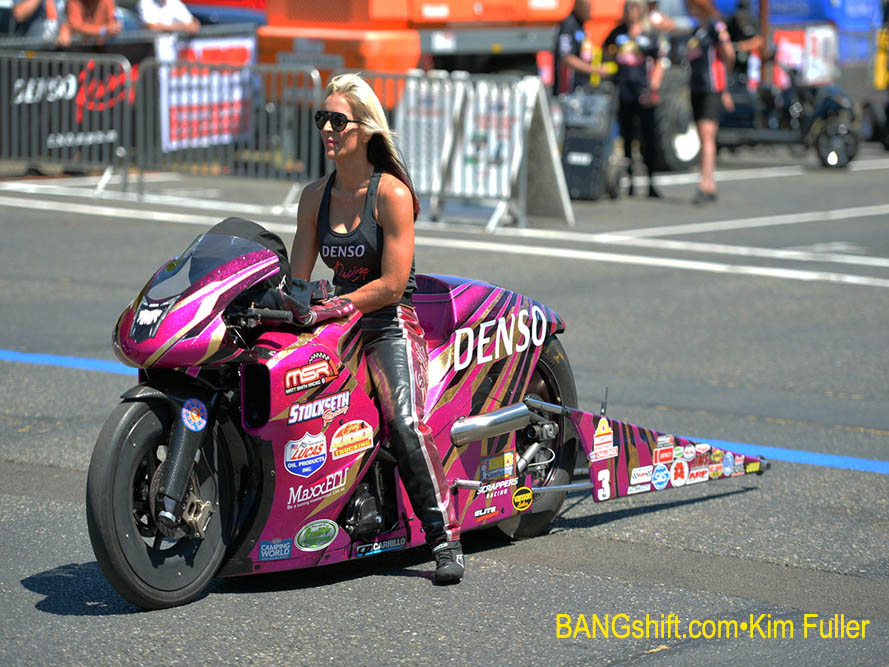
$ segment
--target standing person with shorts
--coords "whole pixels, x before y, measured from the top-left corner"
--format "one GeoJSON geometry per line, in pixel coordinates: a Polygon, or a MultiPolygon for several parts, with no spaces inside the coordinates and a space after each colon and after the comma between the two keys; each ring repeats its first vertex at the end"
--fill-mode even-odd
{"type": "Polygon", "coordinates": [[[629,196],[634,195],[632,146],[635,139],[639,137],[641,153],[649,176],[648,197],[655,198],[662,197],[653,184],[656,154],[655,108],[659,100],[659,92],[664,72],[663,59],[667,56],[669,49],[666,39],[654,30],[648,18],[648,6],[646,0],[625,0],[623,22],[613,29],[603,44],[603,62],[613,62],[617,64],[616,82],[618,90],[618,119],[630,176],[629,196]]]}
{"type": "Polygon", "coordinates": [[[734,63],[734,52],[726,26],[710,0],[686,0],[689,14],[700,23],[688,42],[686,55],[691,67],[691,78],[690,85],[692,110],[701,143],[701,176],[700,183],[692,202],[698,204],[716,202],[717,190],[715,179],[716,137],[721,106],[721,97],[727,86],[726,70],[731,69],[734,63]]]}
{"type": "Polygon", "coordinates": [[[357,74],[343,74],[330,80],[321,109],[315,113],[315,122],[321,133],[325,157],[337,165],[332,174],[307,186],[301,197],[291,258],[293,278],[309,280],[318,255],[333,272],[339,312],[347,299],[361,312],[362,344],[368,368],[380,402],[383,422],[389,434],[389,448],[395,459],[414,512],[419,518],[436,563],[434,581],[438,584],[458,584],[464,573],[464,559],[459,540],[460,529],[438,451],[431,432],[424,420],[427,372],[427,352],[422,330],[411,302],[415,289],[414,224],[420,206],[406,169],[397,152],[383,109],[372,88],[357,74]]]}

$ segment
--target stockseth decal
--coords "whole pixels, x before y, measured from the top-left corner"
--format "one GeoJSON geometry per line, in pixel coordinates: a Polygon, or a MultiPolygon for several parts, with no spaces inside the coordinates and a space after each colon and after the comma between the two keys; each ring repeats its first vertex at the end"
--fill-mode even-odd
{"type": "Polygon", "coordinates": [[[344,491],[347,480],[348,467],[327,475],[324,480],[313,485],[301,485],[295,488],[290,487],[287,509],[292,509],[312,502],[316,502],[324,498],[337,496],[344,491]]]}
{"type": "Polygon", "coordinates": [[[482,458],[479,465],[480,475],[481,481],[490,481],[504,478],[511,477],[515,474],[515,452],[504,452],[503,454],[482,458]]]}
{"type": "Polygon", "coordinates": [[[285,447],[285,457],[284,464],[287,471],[294,475],[305,478],[309,477],[319,470],[327,460],[327,438],[322,434],[315,435],[307,433],[299,441],[289,441],[285,447]]]}
{"type": "Polygon", "coordinates": [[[332,543],[338,535],[339,529],[338,525],[333,521],[324,519],[312,522],[303,527],[299,532],[294,539],[294,544],[299,550],[308,552],[317,551],[324,549],[332,543]]]}
{"type": "Polygon", "coordinates": [[[531,507],[533,500],[533,494],[530,488],[524,486],[515,490],[512,497],[512,504],[515,509],[520,512],[524,511],[531,507]]]}
{"type": "Polygon", "coordinates": [[[331,454],[333,459],[344,458],[373,447],[373,428],[366,422],[362,420],[353,420],[339,427],[331,440],[331,454]]]}
{"type": "Polygon", "coordinates": [[[315,352],[310,356],[308,361],[305,365],[288,370],[285,375],[285,394],[290,394],[321,386],[335,379],[338,375],[329,356],[323,352],[315,352]]]}
{"type": "Polygon", "coordinates": [[[193,432],[201,432],[207,425],[208,412],[204,403],[197,399],[188,399],[184,404],[181,411],[181,418],[186,427],[193,432]]]}
{"type": "Polygon", "coordinates": [[[525,350],[532,344],[537,347],[543,345],[547,331],[547,323],[545,313],[540,307],[535,305],[529,311],[523,308],[519,313],[484,322],[479,325],[477,341],[474,329],[470,327],[456,329],[453,347],[454,368],[456,372],[465,368],[472,362],[474,351],[477,365],[497,360],[525,350]],[[520,337],[516,341],[516,330],[520,337]]]}
{"type": "Polygon", "coordinates": [[[291,540],[278,539],[269,541],[260,541],[258,556],[258,561],[271,561],[282,560],[291,558],[292,549],[291,548],[291,540]]]}
{"type": "Polygon", "coordinates": [[[404,548],[406,544],[406,539],[403,535],[402,537],[392,538],[374,542],[369,544],[360,544],[356,546],[356,557],[359,558],[404,548]]]}
{"type": "Polygon", "coordinates": [[[335,417],[347,413],[349,406],[350,392],[345,391],[308,402],[304,404],[294,403],[290,406],[288,424],[304,422],[321,416],[325,427],[333,421],[335,417]]]}

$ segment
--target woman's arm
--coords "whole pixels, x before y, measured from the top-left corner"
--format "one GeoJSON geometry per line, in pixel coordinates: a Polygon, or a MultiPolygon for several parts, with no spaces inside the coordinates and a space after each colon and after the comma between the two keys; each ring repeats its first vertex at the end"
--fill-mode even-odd
{"type": "Polygon", "coordinates": [[[407,186],[391,174],[383,174],[380,180],[376,207],[377,219],[383,231],[383,240],[381,277],[370,282],[351,293],[348,296],[358,310],[367,313],[398,302],[401,298],[409,279],[414,253],[414,229],[413,200],[407,186]]]}
{"type": "Polygon", "coordinates": [[[309,281],[318,255],[317,214],[324,188],[326,183],[326,179],[321,179],[310,184],[305,187],[300,197],[297,215],[297,228],[292,246],[290,260],[292,277],[309,281]]]}

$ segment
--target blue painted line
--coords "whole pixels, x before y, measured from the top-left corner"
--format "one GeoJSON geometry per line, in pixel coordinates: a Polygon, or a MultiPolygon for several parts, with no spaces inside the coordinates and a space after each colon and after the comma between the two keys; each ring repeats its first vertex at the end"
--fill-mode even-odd
{"type": "Polygon", "coordinates": [[[103,372],[131,376],[136,376],[138,371],[121,363],[117,362],[94,359],[45,354],[27,353],[0,349],[0,361],[53,366],[82,370],[103,372]]]}
{"type": "Polygon", "coordinates": [[[688,438],[696,442],[705,442],[720,449],[724,449],[746,455],[765,458],[771,461],[782,461],[827,467],[876,473],[889,475],[889,461],[877,460],[791,449],[780,448],[751,444],[707,439],[703,438],[688,438]]]}

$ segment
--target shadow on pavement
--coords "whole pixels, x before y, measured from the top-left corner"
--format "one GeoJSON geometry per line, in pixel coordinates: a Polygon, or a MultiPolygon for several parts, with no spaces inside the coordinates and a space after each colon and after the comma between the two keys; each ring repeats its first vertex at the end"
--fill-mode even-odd
{"type": "Polygon", "coordinates": [[[73,563],[59,566],[50,570],[32,575],[20,581],[25,588],[46,597],[35,605],[36,609],[47,613],[66,616],[100,616],[130,614],[140,612],[138,608],[121,598],[104,577],[96,561],[79,564],[73,563]]]}

